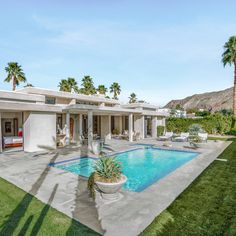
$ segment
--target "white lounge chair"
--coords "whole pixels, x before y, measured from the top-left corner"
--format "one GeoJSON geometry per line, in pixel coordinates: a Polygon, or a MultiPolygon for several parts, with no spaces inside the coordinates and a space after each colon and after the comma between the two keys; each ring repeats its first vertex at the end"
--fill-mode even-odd
{"type": "Polygon", "coordinates": [[[187,133],[182,132],[180,135],[180,136],[174,138],[174,141],[184,142],[188,140],[189,134],[190,133],[185,132],[187,133]]]}
{"type": "Polygon", "coordinates": [[[198,133],[198,137],[202,140],[200,141],[207,142],[208,137],[208,133],[198,133]]]}
{"type": "Polygon", "coordinates": [[[166,132],[165,135],[159,136],[159,140],[166,141],[166,140],[170,140],[172,138],[173,134],[173,132],[166,132]]]}

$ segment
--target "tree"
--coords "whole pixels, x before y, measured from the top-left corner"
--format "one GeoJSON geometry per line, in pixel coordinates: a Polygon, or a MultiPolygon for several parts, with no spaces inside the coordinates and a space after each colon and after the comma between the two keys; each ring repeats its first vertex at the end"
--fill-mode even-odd
{"type": "Polygon", "coordinates": [[[120,85],[116,82],[114,82],[110,87],[110,93],[113,93],[113,99],[118,99],[118,95],[120,95],[121,90],[120,85]]]}
{"type": "Polygon", "coordinates": [[[27,83],[24,87],[25,88],[30,87],[34,87],[31,83],[27,83]]]}
{"type": "Polygon", "coordinates": [[[233,105],[233,113],[235,117],[236,115],[236,36],[231,36],[228,41],[224,44],[224,51],[222,55],[222,61],[224,66],[224,68],[227,64],[231,66],[233,63],[234,67],[234,80],[233,105]]]}
{"type": "Polygon", "coordinates": [[[89,76],[84,76],[82,80],[82,85],[81,83],[82,88],[80,89],[80,93],[87,95],[91,95],[96,94],[96,89],[94,85],[93,79],[89,76]]]}
{"type": "Polygon", "coordinates": [[[129,99],[129,103],[136,103],[137,101],[137,95],[135,93],[131,93],[129,99]]]}
{"type": "Polygon", "coordinates": [[[177,104],[175,108],[177,110],[184,110],[181,104],[177,104]]]}
{"type": "Polygon", "coordinates": [[[7,82],[11,82],[12,80],[13,87],[12,85],[13,92],[16,88],[16,86],[17,86],[22,82],[26,83],[26,78],[24,73],[20,65],[19,66],[17,62],[9,62],[7,66],[6,68],[5,66],[5,71],[7,72],[7,76],[5,80],[3,81],[7,82]]]}
{"type": "Polygon", "coordinates": [[[105,86],[106,85],[99,85],[97,89],[97,92],[100,94],[106,95],[107,89],[105,86]]]}
{"type": "Polygon", "coordinates": [[[75,79],[70,77],[66,78],[68,79],[63,79],[60,81],[58,86],[60,91],[67,92],[73,92],[71,91],[77,92],[79,91],[77,83],[75,79]]]}

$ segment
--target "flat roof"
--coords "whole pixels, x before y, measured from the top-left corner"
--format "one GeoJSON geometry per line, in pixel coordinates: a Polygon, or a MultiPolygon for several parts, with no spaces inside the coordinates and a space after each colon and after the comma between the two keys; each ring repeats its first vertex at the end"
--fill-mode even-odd
{"type": "Polygon", "coordinates": [[[33,87],[28,87],[21,89],[16,91],[16,92],[32,94],[44,95],[47,96],[58,97],[63,98],[74,99],[82,101],[107,103],[108,104],[120,104],[120,102],[118,100],[106,98],[100,95],[87,95],[74,93],[59,91],[52,90],[48,89],[33,87]]]}

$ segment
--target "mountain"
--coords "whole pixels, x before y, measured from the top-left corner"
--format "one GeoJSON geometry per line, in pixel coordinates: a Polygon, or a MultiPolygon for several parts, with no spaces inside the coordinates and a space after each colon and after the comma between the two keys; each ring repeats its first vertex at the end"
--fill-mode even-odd
{"type": "Polygon", "coordinates": [[[167,104],[166,104],[165,108],[175,108],[177,104],[179,104],[185,109],[202,109],[212,111],[217,111],[223,109],[232,109],[233,101],[233,88],[229,88],[221,91],[209,92],[200,94],[196,94],[185,98],[183,99],[176,100],[172,100],[167,104]]]}

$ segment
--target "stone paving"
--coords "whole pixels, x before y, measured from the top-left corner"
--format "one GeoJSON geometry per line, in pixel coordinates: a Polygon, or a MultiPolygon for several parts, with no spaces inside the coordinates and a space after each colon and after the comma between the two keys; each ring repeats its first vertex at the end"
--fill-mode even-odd
{"type": "MultiPolygon", "coordinates": [[[[87,151],[86,147],[72,146],[63,149],[53,150],[45,150],[45,152],[31,154],[23,152],[5,153],[0,155],[0,176],[24,190],[30,193],[45,203],[49,203],[51,206],[102,234],[111,236],[120,235],[137,235],[141,232],[151,223],[154,218],[170,205],[181,192],[230,144],[230,142],[220,141],[209,141],[204,147],[197,150],[200,154],[195,158],[141,192],[138,193],[125,190],[121,191],[123,197],[118,201],[110,203],[103,202],[98,194],[95,203],[88,197],[87,184],[87,179],[83,177],[49,166],[50,163],[67,160],[73,158],[83,156],[95,156],[87,151]]],[[[130,143],[123,140],[111,140],[104,145],[104,152],[111,154],[122,151],[131,150],[137,148],[134,143],[130,143]]],[[[173,142],[173,146],[167,149],[189,150],[189,143],[181,143],[173,142]]],[[[158,147],[163,147],[163,142],[157,141],[153,139],[146,139],[136,143],[152,144],[158,147]]]]}

